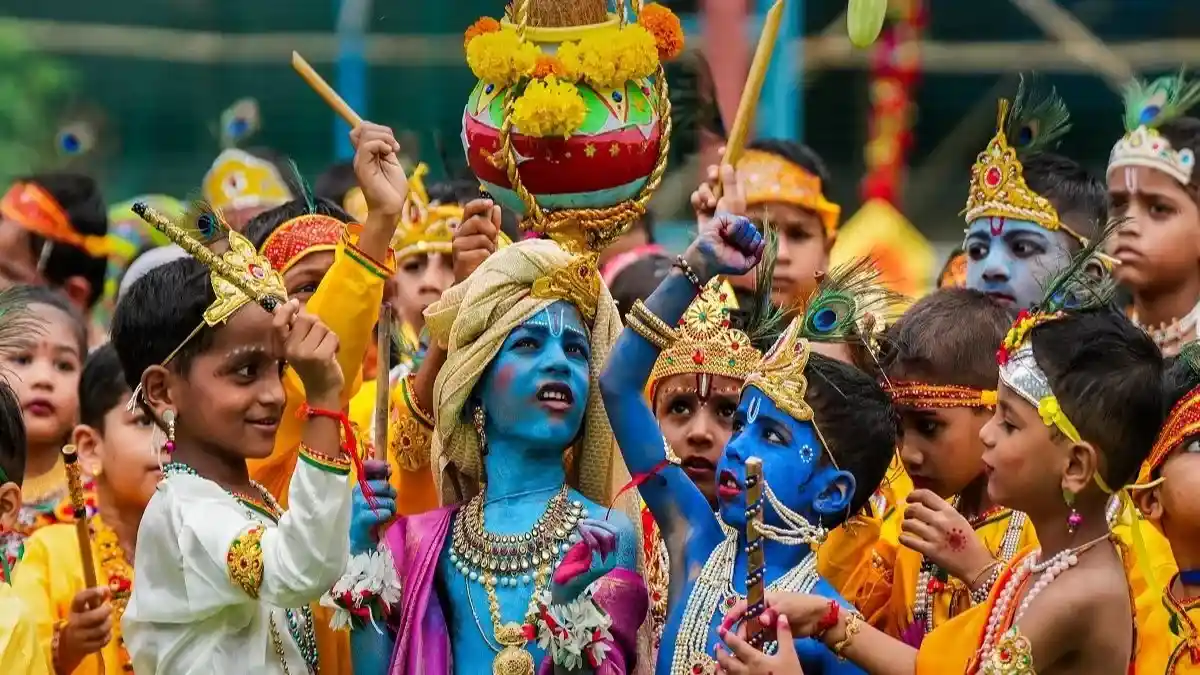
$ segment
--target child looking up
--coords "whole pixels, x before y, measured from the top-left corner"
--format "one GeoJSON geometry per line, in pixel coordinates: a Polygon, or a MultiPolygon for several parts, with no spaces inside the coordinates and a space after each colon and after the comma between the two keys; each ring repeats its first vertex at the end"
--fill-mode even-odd
{"type": "MultiPolygon", "coordinates": [[[[4,353],[4,365],[10,372],[10,381],[19,399],[27,436],[27,458],[23,485],[24,503],[14,524],[0,535],[0,540],[7,565],[14,565],[20,558],[24,539],[42,527],[60,522],[73,522],[68,500],[66,476],[61,449],[68,441],[77,420],[79,407],[78,384],[84,356],[87,352],[86,324],[79,310],[63,295],[44,287],[24,287],[19,291],[26,299],[31,317],[43,327],[31,341],[4,353]]],[[[88,501],[92,501],[90,478],[84,486],[88,501]]]]}
{"type": "Polygon", "coordinates": [[[113,343],[137,403],[165,434],[172,459],[140,522],[133,591],[122,622],[134,669],[137,673],[313,673],[319,666],[310,605],[335,583],[348,561],[351,493],[347,478],[350,465],[339,440],[342,373],[335,360],[339,339],[293,301],[284,303],[283,280],[240,234],[231,233],[226,260],[239,260],[258,296],[279,302],[271,315],[228,283],[213,283],[203,265],[190,257],[159,267],[134,284],[114,316],[113,343]],[[285,407],[284,367],[294,370],[304,387],[306,424],[290,489],[290,509],[284,514],[268,491],[250,479],[247,459],[270,456],[285,407]]]}
{"type": "Polygon", "coordinates": [[[75,525],[58,523],[41,529],[26,541],[25,555],[16,571],[13,586],[37,618],[40,641],[60,673],[98,674],[101,659],[106,673],[128,672],[132,665],[120,631],[121,618],[132,588],[134,555],[139,522],[162,474],[164,436],[157,432],[145,410],[126,408],[131,394],[114,347],[106,345],[93,352],[86,361],[79,386],[80,422],[71,436],[85,468],[95,479],[98,514],[91,518],[93,557],[100,588],[86,588],[75,525]],[[100,660],[89,656],[99,651],[100,660]]]}

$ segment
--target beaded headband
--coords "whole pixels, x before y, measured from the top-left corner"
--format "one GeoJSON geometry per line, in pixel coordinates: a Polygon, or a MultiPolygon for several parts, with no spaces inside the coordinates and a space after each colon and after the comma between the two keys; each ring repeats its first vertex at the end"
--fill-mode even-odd
{"type": "Polygon", "coordinates": [[[1050,386],[1047,376],[1037,363],[1034,355],[1032,342],[1029,338],[1030,332],[1037,326],[1064,316],[1059,312],[1050,314],[1021,310],[997,352],[1000,381],[1037,409],[1044,424],[1057,428],[1067,437],[1075,443],[1081,442],[1081,438],[1076,428],[1063,411],[1050,386]]]}
{"type": "Polygon", "coordinates": [[[1114,146],[1110,154],[1108,173],[1122,167],[1141,167],[1159,170],[1184,185],[1188,185],[1195,169],[1196,157],[1192,149],[1184,148],[1176,150],[1158,130],[1159,126],[1181,116],[1200,99],[1200,83],[1188,81],[1182,71],[1174,76],[1161,77],[1149,83],[1136,80],[1130,83],[1124,91],[1124,124],[1127,132],[1114,146]]]}
{"type": "Polygon", "coordinates": [[[1173,406],[1147,458],[1140,468],[1138,476],[1133,488],[1147,488],[1158,484],[1152,477],[1154,472],[1160,468],[1170,453],[1189,438],[1200,433],[1200,386],[1197,386],[1173,406]]]}
{"type": "Polygon", "coordinates": [[[1195,165],[1195,157],[1192,149],[1184,148],[1177,151],[1173,149],[1169,141],[1156,130],[1145,126],[1140,126],[1133,131],[1126,133],[1114,146],[1111,151],[1107,170],[1109,174],[1116,169],[1126,167],[1141,167],[1159,170],[1185,186],[1189,184],[1195,165]]]}
{"type": "Polygon", "coordinates": [[[997,400],[997,392],[993,390],[981,390],[965,386],[929,384],[915,381],[893,381],[885,388],[891,397],[894,405],[925,409],[932,408],[994,408],[997,400]]]}
{"type": "Polygon", "coordinates": [[[204,177],[202,184],[203,199],[216,210],[226,210],[261,207],[274,208],[293,199],[292,192],[278,169],[270,162],[239,149],[227,149],[220,154],[204,177]]]}
{"type": "Polygon", "coordinates": [[[757,150],[746,150],[736,166],[743,184],[747,206],[773,202],[787,203],[816,213],[821,219],[827,238],[832,239],[836,233],[841,211],[840,206],[827,200],[822,191],[822,184],[819,177],[801,167],[774,154],[757,150]]]}
{"type": "Polygon", "coordinates": [[[309,254],[324,251],[335,251],[347,230],[347,225],[339,220],[330,216],[315,214],[306,214],[288,220],[273,231],[264,242],[261,248],[261,254],[270,264],[272,268],[282,274],[309,254]]]}
{"type": "MultiPolygon", "coordinates": [[[[38,185],[30,182],[18,182],[13,184],[0,201],[0,215],[50,243],[63,244],[80,250],[94,258],[104,258],[111,252],[112,246],[108,237],[82,234],[76,231],[64,209],[50,193],[38,185]]],[[[48,257],[48,251],[43,251],[42,259],[48,257]]]]}
{"type": "Polygon", "coordinates": [[[674,332],[676,337],[669,347],[661,352],[651,372],[652,389],[662,379],[675,375],[692,373],[723,376],[741,380],[758,367],[761,361],[761,352],[753,347],[745,332],[730,327],[730,313],[738,305],[732,289],[725,280],[716,277],[688,308],[674,332]]]}

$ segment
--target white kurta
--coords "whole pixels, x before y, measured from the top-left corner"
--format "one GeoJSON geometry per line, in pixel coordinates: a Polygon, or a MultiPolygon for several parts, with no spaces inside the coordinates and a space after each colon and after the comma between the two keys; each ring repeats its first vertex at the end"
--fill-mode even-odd
{"type": "Polygon", "coordinates": [[[301,609],[318,600],[339,579],[348,562],[351,488],[348,476],[315,467],[303,460],[297,462],[289,490],[289,509],[277,522],[242,504],[214,482],[192,475],[173,474],[161,481],[144,514],[138,533],[133,590],[121,627],[137,675],[239,675],[278,674],[301,675],[310,672],[296,637],[311,633],[311,627],[303,625],[309,614],[301,609]],[[231,579],[226,559],[232,543],[242,534],[260,524],[266,528],[261,539],[262,579],[256,600],[231,579]]]}

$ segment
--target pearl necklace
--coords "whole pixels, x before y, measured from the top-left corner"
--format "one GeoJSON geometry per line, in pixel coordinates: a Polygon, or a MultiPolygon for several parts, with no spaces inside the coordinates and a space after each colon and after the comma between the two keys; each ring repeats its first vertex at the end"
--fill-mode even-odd
{"type": "MultiPolygon", "coordinates": [[[[741,597],[733,590],[732,581],[738,551],[737,530],[718,520],[726,539],[713,550],[702,569],[685,607],[677,637],[670,671],[671,675],[690,675],[715,672],[716,662],[706,652],[707,638],[710,632],[712,619],[723,600],[729,605],[741,597]]],[[[810,551],[800,563],[767,587],[769,591],[810,593],[819,578],[816,569],[816,556],[810,551]]]]}
{"type": "Polygon", "coordinates": [[[1110,533],[1077,547],[1065,549],[1046,561],[1040,561],[1041,549],[1031,552],[1022,559],[1016,569],[1013,569],[991,609],[984,637],[975,662],[981,664],[988,662],[997,643],[1006,631],[1017,624],[1036,597],[1064,572],[1078,563],[1078,556],[1100,543],[1110,538],[1110,533]],[[1008,625],[1001,626],[1017,595],[1033,575],[1042,575],[1025,595],[1008,625]]]}
{"type": "Polygon", "coordinates": [[[1139,322],[1135,312],[1132,317],[1132,322],[1150,335],[1155,343],[1160,349],[1193,339],[1197,336],[1197,323],[1200,318],[1200,303],[1197,303],[1189,312],[1182,317],[1152,327],[1139,322]]]}

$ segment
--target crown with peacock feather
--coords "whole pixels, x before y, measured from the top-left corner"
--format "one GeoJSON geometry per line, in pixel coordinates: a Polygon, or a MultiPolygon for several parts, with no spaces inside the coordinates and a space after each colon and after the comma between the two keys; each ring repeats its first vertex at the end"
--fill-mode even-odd
{"type": "Polygon", "coordinates": [[[1178,75],[1159,78],[1149,83],[1134,80],[1124,92],[1126,134],[1115,144],[1110,154],[1108,172],[1124,167],[1142,167],[1160,170],[1185,185],[1190,183],[1196,160],[1193,150],[1188,148],[1173,149],[1169,141],[1157,130],[1161,125],[1181,116],[1200,100],[1200,82],[1188,81],[1182,71],[1178,75]]]}

